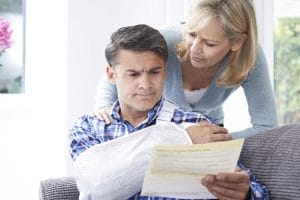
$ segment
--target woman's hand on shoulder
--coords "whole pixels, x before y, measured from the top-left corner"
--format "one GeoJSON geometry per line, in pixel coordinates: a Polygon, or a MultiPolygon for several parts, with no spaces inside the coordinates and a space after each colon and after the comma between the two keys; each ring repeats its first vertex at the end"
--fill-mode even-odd
{"type": "Polygon", "coordinates": [[[107,106],[108,107],[99,107],[95,109],[92,113],[92,115],[101,120],[105,121],[106,124],[110,124],[111,122],[111,121],[109,113],[111,108],[107,106]]]}

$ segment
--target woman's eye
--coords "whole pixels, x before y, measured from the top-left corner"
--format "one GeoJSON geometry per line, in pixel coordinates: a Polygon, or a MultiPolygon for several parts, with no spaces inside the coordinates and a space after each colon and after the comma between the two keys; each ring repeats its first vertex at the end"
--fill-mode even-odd
{"type": "Polygon", "coordinates": [[[216,45],[207,43],[207,46],[212,47],[214,47],[216,45]]]}
{"type": "Polygon", "coordinates": [[[217,45],[212,43],[206,42],[205,42],[208,47],[213,47],[217,45]]]}
{"type": "Polygon", "coordinates": [[[194,38],[198,36],[197,35],[195,32],[189,32],[188,34],[189,36],[194,38]]]}

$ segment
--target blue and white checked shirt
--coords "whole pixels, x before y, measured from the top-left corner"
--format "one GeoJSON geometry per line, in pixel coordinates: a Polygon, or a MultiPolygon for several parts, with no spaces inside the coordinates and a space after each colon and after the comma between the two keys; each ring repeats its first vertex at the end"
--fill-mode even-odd
{"type": "MultiPolygon", "coordinates": [[[[148,117],[141,123],[136,127],[134,127],[129,123],[125,120],[123,120],[119,113],[120,109],[118,100],[113,106],[111,115],[112,123],[108,124],[92,116],[85,115],[78,119],[70,131],[69,140],[70,138],[70,153],[73,160],[75,161],[78,156],[83,152],[94,145],[102,143],[142,129],[156,124],[156,120],[161,109],[163,105],[164,99],[161,99],[155,106],[152,110],[148,112],[148,117]]],[[[265,200],[269,199],[269,195],[268,191],[265,186],[264,186],[257,181],[254,175],[244,166],[238,161],[238,167],[247,172],[250,176],[250,184],[251,192],[250,199],[261,200],[265,200]]],[[[197,123],[203,121],[213,123],[212,119],[207,116],[196,113],[180,110],[182,109],[175,109],[172,121],[177,124],[180,124],[184,122],[192,122],[197,123]]],[[[150,197],[140,196],[140,194],[137,194],[130,198],[130,200],[177,200],[173,198],[155,197],[150,197]]]]}

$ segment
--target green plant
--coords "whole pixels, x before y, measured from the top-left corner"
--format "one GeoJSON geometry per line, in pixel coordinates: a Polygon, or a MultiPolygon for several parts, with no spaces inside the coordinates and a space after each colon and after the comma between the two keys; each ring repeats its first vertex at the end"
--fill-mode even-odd
{"type": "Polygon", "coordinates": [[[275,93],[277,97],[277,106],[280,120],[281,124],[289,123],[285,119],[289,118],[288,114],[293,113],[296,117],[295,112],[300,112],[300,55],[300,18],[279,18],[275,27],[275,74],[274,79],[275,93]]]}

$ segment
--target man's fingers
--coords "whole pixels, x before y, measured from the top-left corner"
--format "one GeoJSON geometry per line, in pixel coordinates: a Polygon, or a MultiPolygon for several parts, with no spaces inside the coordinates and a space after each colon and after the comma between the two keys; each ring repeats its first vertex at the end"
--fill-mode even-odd
{"type": "Polygon", "coordinates": [[[249,189],[249,176],[244,172],[238,172],[236,173],[220,173],[216,175],[208,175],[204,177],[201,181],[202,184],[206,186],[208,190],[214,194],[217,198],[222,199],[243,199],[247,196],[249,189]]]}
{"type": "Polygon", "coordinates": [[[243,171],[239,171],[241,172],[229,173],[220,173],[216,175],[216,180],[221,182],[225,182],[238,183],[249,182],[249,177],[247,173],[243,171]]]}
{"type": "Polygon", "coordinates": [[[221,187],[220,187],[216,185],[212,185],[212,186],[207,187],[208,191],[209,191],[218,199],[226,200],[241,199],[245,199],[247,195],[248,192],[243,192],[236,189],[234,189],[234,190],[221,187]]]}

